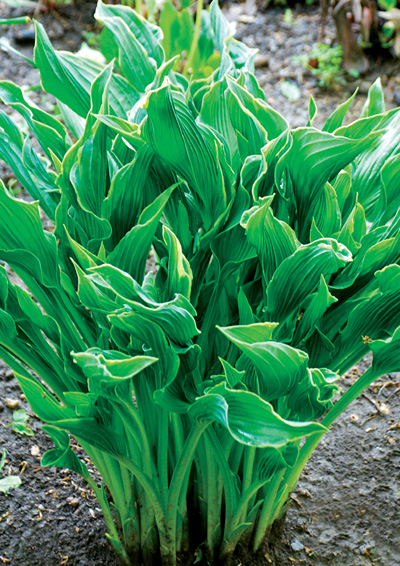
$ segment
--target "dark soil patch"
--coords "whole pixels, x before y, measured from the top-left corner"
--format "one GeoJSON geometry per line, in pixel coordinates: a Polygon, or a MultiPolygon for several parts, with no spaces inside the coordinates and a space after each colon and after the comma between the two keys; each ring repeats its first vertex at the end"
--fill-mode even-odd
{"type": "MultiPolygon", "coordinates": [[[[373,385],[342,415],[311,458],[292,497],[292,502],[283,525],[272,533],[262,552],[252,557],[239,552],[232,565],[253,566],[400,566],[400,395],[400,376],[392,374],[373,385]]],[[[7,496],[0,494],[0,563],[16,566],[116,566],[118,562],[107,544],[104,523],[97,503],[84,481],[67,470],[40,467],[40,458],[52,445],[29,408],[12,373],[3,364],[0,368],[0,447],[7,450],[7,461],[3,473],[21,475],[22,485],[7,496]],[[14,398],[31,416],[30,425],[36,434],[32,437],[18,435],[8,427],[13,412],[5,406],[5,398],[14,398]]],[[[283,22],[284,9],[271,9],[265,13],[252,13],[250,3],[226,5],[228,17],[237,22],[238,35],[253,47],[260,47],[265,64],[256,71],[269,103],[276,107],[295,127],[307,123],[308,96],[312,93],[319,107],[316,125],[321,126],[336,106],[359,85],[360,91],[348,118],[353,119],[359,116],[369,85],[377,76],[381,76],[389,108],[400,102],[399,64],[395,61],[383,61],[373,64],[368,75],[335,92],[327,92],[316,87],[316,79],[292,60],[292,56],[301,54],[317,41],[320,18],[317,8],[293,7],[293,26],[283,22]],[[291,79],[300,89],[303,98],[292,103],[281,94],[280,82],[291,79]]],[[[93,3],[78,3],[74,6],[60,6],[55,13],[41,14],[40,18],[57,48],[76,50],[81,46],[84,31],[93,31],[93,3]]],[[[38,72],[22,59],[0,50],[0,80],[13,80],[22,87],[39,84],[38,72]]],[[[31,57],[33,44],[15,38],[16,29],[0,28],[0,36],[8,38],[12,45],[31,57]]],[[[342,379],[345,390],[367,366],[364,360],[342,379]]],[[[31,99],[45,107],[55,101],[39,92],[30,92],[31,99]]],[[[23,9],[13,10],[0,3],[0,17],[25,14],[23,9]]],[[[0,177],[7,182],[13,177],[9,169],[0,163],[0,177]]],[[[333,26],[327,25],[325,41],[333,41],[333,26]]],[[[84,458],[84,452],[77,447],[78,454],[84,458]]]]}

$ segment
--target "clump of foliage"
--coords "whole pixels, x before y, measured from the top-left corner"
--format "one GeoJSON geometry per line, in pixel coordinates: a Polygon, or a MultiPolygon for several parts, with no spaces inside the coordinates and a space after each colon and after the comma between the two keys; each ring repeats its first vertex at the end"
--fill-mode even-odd
{"type": "Polygon", "coordinates": [[[239,543],[257,550],[271,524],[285,513],[290,495],[307,460],[334,420],[362,390],[383,373],[400,370],[400,214],[396,175],[400,166],[400,110],[385,112],[380,82],[375,83],[359,121],[341,126],[352,99],[339,106],[320,131],[311,126],[317,108],[311,98],[309,125],[292,131],[284,118],[267,104],[253,74],[255,52],[233,38],[230,27],[215,1],[209,12],[212,35],[221,52],[221,66],[208,78],[189,81],[173,69],[176,60],[165,60],[161,30],[130,9],[98,3],[96,17],[111,31],[118,49],[117,62],[104,66],[70,53],[54,51],[42,26],[36,22],[35,62],[45,90],[57,97],[63,123],[34,105],[14,83],[0,81],[0,99],[22,114],[44,153],[34,151],[30,136],[22,133],[6,113],[0,112],[0,156],[12,166],[17,178],[37,202],[20,201],[0,184],[0,258],[18,274],[29,291],[11,283],[3,266],[0,270],[0,355],[13,370],[33,410],[43,421],[56,446],[43,456],[42,464],[67,467],[88,480],[102,507],[112,545],[125,564],[154,563],[176,566],[177,556],[201,547],[208,561],[228,560],[239,543]],[[339,376],[372,349],[374,364],[333,406],[339,376]],[[74,435],[103,477],[99,487],[70,446],[68,432],[74,435]],[[42,229],[40,208],[54,224],[51,230],[42,229]],[[156,257],[156,270],[145,272],[150,250],[156,257]]]}
{"type": "MultiPolygon", "coordinates": [[[[146,1],[145,5],[136,6],[136,13],[145,13],[149,22],[154,24],[157,19],[161,33],[160,41],[166,60],[175,59],[173,70],[178,71],[185,75],[196,79],[207,77],[219,67],[221,59],[215,39],[211,29],[209,12],[203,9],[204,4],[203,0],[199,0],[196,4],[196,9],[194,14],[192,0],[183,0],[177,3],[167,0],[157,10],[156,2],[146,1]]],[[[109,61],[118,56],[119,50],[118,44],[115,39],[116,30],[106,25],[99,36],[99,47],[105,58],[109,61]]]]}
{"type": "Polygon", "coordinates": [[[332,47],[325,44],[319,43],[308,52],[293,58],[298,61],[315,76],[318,78],[318,86],[331,88],[338,84],[342,85],[345,84],[342,67],[342,58],[343,50],[340,45],[332,47]]]}

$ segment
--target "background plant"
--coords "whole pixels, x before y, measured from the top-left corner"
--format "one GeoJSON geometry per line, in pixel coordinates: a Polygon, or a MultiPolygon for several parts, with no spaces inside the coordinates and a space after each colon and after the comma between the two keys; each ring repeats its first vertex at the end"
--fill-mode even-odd
{"type": "Polygon", "coordinates": [[[267,104],[253,74],[255,52],[236,40],[216,2],[211,5],[209,16],[214,41],[221,54],[221,66],[209,77],[190,81],[174,70],[175,59],[167,60],[162,45],[162,31],[128,7],[98,4],[96,16],[114,37],[118,61],[105,66],[70,53],[54,51],[42,26],[36,22],[35,60],[44,89],[56,97],[62,121],[36,107],[14,83],[0,82],[0,98],[23,116],[42,149],[38,153],[5,112],[0,114],[0,155],[37,202],[25,203],[0,186],[0,259],[15,271],[30,291],[11,283],[4,267],[0,269],[0,354],[16,375],[27,398],[56,445],[43,456],[42,464],[66,467],[84,477],[94,491],[103,510],[111,542],[123,562],[175,565],[179,554],[202,548],[209,561],[228,560],[239,542],[257,550],[269,526],[285,512],[291,492],[309,456],[336,417],[376,376],[398,370],[400,289],[399,206],[396,177],[399,166],[399,110],[386,112],[379,80],[372,88],[359,121],[341,126],[353,96],[333,113],[321,131],[311,127],[317,108],[311,98],[308,125],[292,131],[284,118],[267,104]],[[331,408],[339,377],[371,348],[374,364],[331,408]],[[70,446],[68,432],[74,435],[99,471],[105,483],[98,486],[70,446]],[[157,269],[145,274],[150,249],[155,253],[157,269]],[[39,206],[52,222],[52,229],[43,230],[39,206]]]}
{"type": "Polygon", "coordinates": [[[318,77],[318,86],[329,87],[331,88],[338,84],[342,85],[345,84],[342,67],[342,57],[343,51],[341,46],[339,45],[332,47],[326,44],[318,43],[309,53],[301,55],[293,59],[298,61],[315,76],[318,77]]]}

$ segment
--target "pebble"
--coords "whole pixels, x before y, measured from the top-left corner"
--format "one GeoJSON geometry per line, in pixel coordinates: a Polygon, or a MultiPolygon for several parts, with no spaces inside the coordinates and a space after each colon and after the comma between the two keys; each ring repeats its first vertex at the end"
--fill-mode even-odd
{"type": "Polygon", "coordinates": [[[304,547],[304,545],[297,539],[296,539],[292,542],[291,543],[291,547],[293,551],[301,551],[304,547]]]}
{"type": "Polygon", "coordinates": [[[40,454],[40,450],[38,446],[36,445],[32,445],[30,452],[32,456],[36,456],[40,454]]]}
{"type": "Polygon", "coordinates": [[[5,401],[5,403],[8,408],[13,410],[18,408],[20,401],[17,399],[10,398],[6,398],[5,401]]]}
{"type": "Polygon", "coordinates": [[[264,54],[260,54],[260,53],[256,55],[254,65],[255,63],[255,68],[259,68],[266,67],[269,65],[269,56],[264,54]]]}
{"type": "Polygon", "coordinates": [[[9,381],[14,378],[14,374],[12,370],[9,368],[7,368],[4,372],[4,376],[7,381],[9,381]]]}
{"type": "Polygon", "coordinates": [[[79,503],[80,502],[78,498],[70,497],[67,498],[67,499],[70,505],[75,508],[78,507],[79,503]]]}

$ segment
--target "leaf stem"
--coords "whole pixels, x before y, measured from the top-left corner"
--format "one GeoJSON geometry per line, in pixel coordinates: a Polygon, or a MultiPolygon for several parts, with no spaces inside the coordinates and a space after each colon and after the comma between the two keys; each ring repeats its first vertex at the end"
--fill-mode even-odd
{"type": "Polygon", "coordinates": [[[192,66],[195,53],[198,46],[198,41],[200,33],[201,27],[201,13],[203,8],[204,0],[197,0],[196,21],[195,29],[193,37],[191,46],[187,60],[183,70],[183,74],[186,75],[193,72],[192,66]]]}
{"type": "Polygon", "coordinates": [[[178,505],[182,487],[184,483],[188,469],[192,462],[197,445],[204,431],[210,424],[210,422],[199,423],[195,422],[186,440],[175,469],[170,483],[165,521],[169,563],[171,566],[175,566],[176,562],[176,532],[178,505]]]}
{"type": "Polygon", "coordinates": [[[272,522],[271,518],[276,496],[280,486],[286,470],[284,469],[275,474],[270,483],[267,490],[262,508],[259,517],[253,541],[253,548],[255,552],[258,549],[264,538],[268,527],[272,522]]]}

